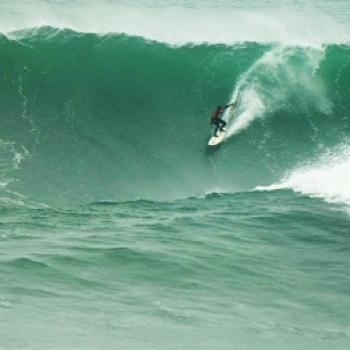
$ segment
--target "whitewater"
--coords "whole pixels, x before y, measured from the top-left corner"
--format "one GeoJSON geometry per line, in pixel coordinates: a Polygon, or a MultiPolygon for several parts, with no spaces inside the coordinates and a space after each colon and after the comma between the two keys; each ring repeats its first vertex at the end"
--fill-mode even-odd
{"type": "Polygon", "coordinates": [[[0,349],[239,349],[348,349],[350,345],[349,288],[350,172],[350,4],[345,1],[295,1],[185,0],[99,1],[3,0],[0,9],[0,349]],[[226,142],[213,150],[206,146],[211,135],[210,116],[217,105],[238,102],[234,117],[228,124],[226,142]]]}

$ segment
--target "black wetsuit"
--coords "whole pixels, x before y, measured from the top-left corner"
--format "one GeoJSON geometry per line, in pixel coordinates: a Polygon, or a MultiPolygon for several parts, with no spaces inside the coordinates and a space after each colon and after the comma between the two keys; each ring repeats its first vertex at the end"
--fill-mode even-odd
{"type": "Polygon", "coordinates": [[[222,108],[218,108],[213,114],[212,118],[211,119],[211,123],[215,125],[216,127],[214,133],[214,137],[218,136],[217,135],[217,131],[220,129],[220,131],[223,131],[223,129],[227,124],[223,119],[222,121],[221,117],[225,109],[231,106],[231,103],[230,105],[226,105],[226,106],[222,108]]]}

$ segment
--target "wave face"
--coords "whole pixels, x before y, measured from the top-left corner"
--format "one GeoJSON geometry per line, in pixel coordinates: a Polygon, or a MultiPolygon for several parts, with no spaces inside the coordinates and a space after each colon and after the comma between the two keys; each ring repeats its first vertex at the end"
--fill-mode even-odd
{"type": "Polygon", "coordinates": [[[242,43],[233,45],[209,44],[174,46],[122,34],[98,35],[45,27],[16,33],[17,40],[3,35],[0,39],[0,113],[1,191],[7,200],[35,199],[45,203],[72,201],[76,203],[103,200],[130,200],[140,198],[159,200],[202,195],[214,191],[233,192],[250,190],[260,185],[267,185],[277,182],[289,171],[323,154],[328,149],[336,150],[349,136],[349,63],[350,49],[345,45],[328,45],[321,48],[291,47],[274,44],[242,43]],[[217,151],[209,152],[206,146],[210,134],[209,121],[212,111],[217,105],[237,98],[239,102],[236,118],[229,126],[230,139],[217,151]]]}

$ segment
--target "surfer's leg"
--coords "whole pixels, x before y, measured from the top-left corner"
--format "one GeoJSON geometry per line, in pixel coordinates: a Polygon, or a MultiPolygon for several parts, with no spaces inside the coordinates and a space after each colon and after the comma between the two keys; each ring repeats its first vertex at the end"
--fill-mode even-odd
{"type": "Polygon", "coordinates": [[[220,124],[219,123],[215,123],[216,127],[215,125],[214,135],[212,136],[217,137],[217,133],[220,127],[220,124]]]}
{"type": "Polygon", "coordinates": [[[220,126],[221,124],[220,131],[224,131],[223,130],[226,126],[227,124],[224,120],[220,120],[220,126]]]}

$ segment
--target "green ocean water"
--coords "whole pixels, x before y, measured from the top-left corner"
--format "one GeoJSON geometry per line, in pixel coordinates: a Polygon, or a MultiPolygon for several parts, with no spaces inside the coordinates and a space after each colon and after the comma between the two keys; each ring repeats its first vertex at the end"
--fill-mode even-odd
{"type": "Polygon", "coordinates": [[[228,195],[211,195],[201,199],[196,198],[167,202],[136,201],[121,203],[95,203],[75,209],[12,209],[1,213],[1,339],[3,349],[64,349],[68,348],[91,349],[139,348],[156,349],[248,348],[291,349],[309,347],[313,349],[346,348],[348,344],[348,301],[349,278],[346,272],[349,267],[348,252],[349,218],[338,205],[330,206],[319,200],[298,197],[287,191],[272,193],[260,193],[228,195]]]}
{"type": "Polygon", "coordinates": [[[252,2],[142,2],[104,1],[99,5],[84,1],[19,1],[16,6],[4,1],[0,45],[0,349],[347,349],[350,345],[349,289],[350,171],[349,121],[350,49],[346,40],[350,8],[345,2],[252,2]],[[216,105],[239,101],[235,116],[228,124],[227,140],[215,150],[206,146],[211,135],[210,116],[216,105]],[[221,26],[214,26],[221,17],[221,26]]]}

